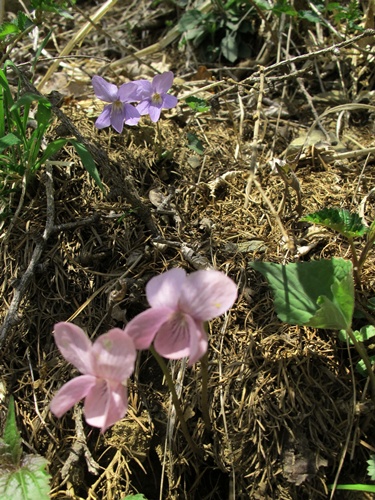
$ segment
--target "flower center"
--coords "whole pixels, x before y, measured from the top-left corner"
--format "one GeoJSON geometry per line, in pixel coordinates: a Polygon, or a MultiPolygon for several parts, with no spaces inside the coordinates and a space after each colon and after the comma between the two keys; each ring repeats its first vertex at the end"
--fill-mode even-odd
{"type": "Polygon", "coordinates": [[[152,96],[152,103],[158,105],[162,104],[162,98],[160,94],[158,93],[154,93],[152,96]]]}
{"type": "Polygon", "coordinates": [[[112,113],[121,112],[123,109],[123,103],[119,100],[117,100],[112,103],[112,113]]]}

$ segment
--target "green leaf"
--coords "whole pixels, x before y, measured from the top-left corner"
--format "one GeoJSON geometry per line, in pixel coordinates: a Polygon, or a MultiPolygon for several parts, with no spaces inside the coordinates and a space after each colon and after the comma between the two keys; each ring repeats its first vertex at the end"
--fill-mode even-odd
{"type": "Polygon", "coordinates": [[[12,133],[8,133],[8,134],[1,138],[0,141],[0,153],[4,151],[6,148],[20,144],[22,141],[19,137],[12,133]]]}
{"type": "Polygon", "coordinates": [[[272,10],[272,6],[269,4],[267,0],[254,0],[254,4],[256,4],[260,9],[265,10],[267,11],[272,10]]]}
{"type": "Polygon", "coordinates": [[[28,92],[24,94],[13,104],[13,105],[10,110],[11,111],[15,111],[13,110],[19,109],[23,106],[28,106],[34,102],[42,103],[45,107],[50,108],[51,104],[48,100],[48,99],[43,96],[39,95],[28,92]]]}
{"type": "Polygon", "coordinates": [[[195,134],[189,133],[187,135],[188,143],[188,147],[192,150],[196,152],[197,154],[202,155],[204,152],[204,148],[202,143],[195,134]]]}
{"type": "Polygon", "coordinates": [[[221,49],[224,56],[227,59],[232,63],[236,61],[238,57],[238,46],[236,34],[231,32],[227,32],[225,36],[221,41],[221,49]]]}
{"type": "Polygon", "coordinates": [[[351,213],[344,209],[328,208],[307,215],[300,220],[325,226],[338,232],[348,238],[362,237],[368,229],[363,223],[361,219],[357,213],[351,213]]]}
{"type": "Polygon", "coordinates": [[[368,466],[367,469],[367,473],[370,477],[371,480],[375,481],[375,455],[370,455],[370,459],[367,462],[368,466]]]}
{"type": "Polygon", "coordinates": [[[38,161],[36,166],[36,170],[61,149],[66,144],[68,140],[63,138],[61,138],[49,143],[44,151],[43,155],[39,161],[38,161]]]}
{"type": "Polygon", "coordinates": [[[187,97],[185,101],[191,109],[197,112],[206,112],[210,110],[210,106],[207,102],[206,100],[193,96],[189,96],[191,97],[187,97]]]}
{"type": "MultiPolygon", "coordinates": [[[[354,329],[353,333],[355,337],[358,342],[364,342],[375,336],[375,327],[372,325],[367,325],[362,327],[359,331],[354,329]]],[[[347,342],[346,341],[347,334],[345,330],[340,330],[339,335],[340,340],[347,342]]],[[[353,345],[353,343],[350,338],[349,336],[349,343],[353,345]]]]}
{"type": "Polygon", "coordinates": [[[12,458],[12,462],[15,466],[19,464],[22,452],[21,441],[21,437],[19,432],[17,428],[15,415],[14,400],[13,396],[11,396],[9,402],[9,406],[4,430],[3,439],[4,443],[9,446],[9,451],[12,458]]]}
{"type": "Polygon", "coordinates": [[[274,294],[274,305],[279,319],[287,323],[331,329],[348,329],[351,325],[354,308],[354,286],[352,274],[352,262],[343,259],[335,258],[330,260],[290,263],[286,265],[271,263],[254,262],[249,265],[261,273],[267,278],[274,294]]]}
{"type": "Polygon", "coordinates": [[[137,494],[135,495],[128,495],[121,500],[146,500],[146,499],[143,494],[137,494]]]}
{"type": "Polygon", "coordinates": [[[191,30],[197,28],[202,22],[204,18],[204,17],[200,11],[196,9],[193,9],[189,11],[182,15],[178,23],[178,29],[183,33],[189,30],[191,30]]]}
{"type": "Polygon", "coordinates": [[[325,24],[323,19],[322,19],[314,12],[310,10],[303,10],[298,12],[298,15],[300,19],[303,19],[307,21],[312,23],[316,23],[325,24]]]}
{"type": "Polygon", "coordinates": [[[19,33],[20,31],[16,24],[10,22],[6,22],[0,25],[0,40],[1,40],[5,39],[8,35],[19,33]]]}
{"type": "Polygon", "coordinates": [[[96,166],[93,158],[85,146],[81,143],[74,139],[69,139],[69,142],[73,145],[81,159],[83,165],[94,180],[100,189],[105,193],[105,189],[102,183],[96,166]]]}
{"type": "Polygon", "coordinates": [[[20,464],[20,468],[14,471],[2,471],[0,475],[0,498],[3,500],[14,500],[18,499],[23,500],[48,500],[50,491],[49,482],[50,476],[45,470],[48,461],[39,455],[25,455],[20,464]]]}
{"type": "MultiPolygon", "coordinates": [[[[356,368],[357,372],[361,374],[362,376],[367,377],[367,369],[363,360],[361,360],[357,363],[356,368]]],[[[375,356],[369,356],[369,359],[372,366],[375,362],[375,356]]]]}

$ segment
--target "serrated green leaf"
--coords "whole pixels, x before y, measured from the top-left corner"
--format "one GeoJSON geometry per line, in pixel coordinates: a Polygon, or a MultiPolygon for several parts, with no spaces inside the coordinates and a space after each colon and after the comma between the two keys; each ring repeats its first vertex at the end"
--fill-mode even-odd
{"type": "Polygon", "coordinates": [[[370,477],[370,479],[375,481],[375,455],[371,455],[369,460],[367,462],[368,465],[367,469],[367,473],[370,477]]]}
{"type": "Polygon", "coordinates": [[[189,96],[191,97],[187,97],[185,101],[188,106],[192,109],[197,112],[206,112],[210,110],[210,106],[208,104],[204,99],[193,96],[189,96]]]}
{"type": "Polygon", "coordinates": [[[8,22],[6,22],[0,25],[0,40],[2,40],[8,36],[12,34],[20,33],[19,32],[20,30],[19,29],[14,23],[8,22]]]}
{"type": "Polygon", "coordinates": [[[249,265],[260,272],[267,278],[274,294],[274,306],[280,320],[287,323],[331,329],[346,329],[351,326],[352,317],[354,309],[354,286],[352,274],[352,262],[337,257],[336,259],[307,262],[290,263],[286,265],[272,263],[254,262],[249,265]]]}
{"type": "Polygon", "coordinates": [[[74,139],[69,139],[69,142],[73,145],[81,159],[83,165],[94,180],[100,189],[105,193],[105,189],[102,183],[96,166],[92,156],[84,145],[78,141],[74,139]]]}
{"type": "Polygon", "coordinates": [[[22,452],[21,437],[17,427],[15,414],[14,401],[13,396],[11,396],[9,402],[8,411],[5,425],[4,429],[3,438],[4,443],[9,446],[9,451],[12,457],[12,463],[16,466],[19,464],[22,452]]]}
{"type": "Polygon", "coordinates": [[[202,155],[204,152],[204,148],[202,143],[195,134],[189,133],[187,135],[188,143],[188,147],[192,150],[196,152],[197,154],[202,155]]]}
{"type": "Polygon", "coordinates": [[[49,484],[50,476],[45,470],[47,463],[46,459],[38,455],[27,455],[22,459],[19,470],[4,472],[0,475],[0,498],[3,500],[13,500],[17,499],[28,500],[48,500],[50,488],[49,484]]]}
{"type": "Polygon", "coordinates": [[[302,221],[310,222],[324,226],[336,231],[348,238],[362,237],[368,229],[363,223],[359,215],[355,213],[351,213],[344,209],[328,208],[307,215],[307,216],[301,218],[302,221]]]}

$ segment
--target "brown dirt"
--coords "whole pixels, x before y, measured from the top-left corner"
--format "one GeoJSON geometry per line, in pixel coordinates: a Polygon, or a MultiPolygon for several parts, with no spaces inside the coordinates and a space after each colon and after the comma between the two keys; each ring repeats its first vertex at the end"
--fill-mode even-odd
{"type": "MultiPolygon", "coordinates": [[[[337,154],[374,146],[374,115],[364,107],[330,114],[320,120],[327,131],[334,133],[339,122],[341,145],[316,143],[291,151],[291,141],[307,132],[314,120],[311,103],[318,115],[340,103],[363,102],[374,105],[372,55],[353,42],[333,56],[329,51],[292,66],[271,67],[277,62],[277,47],[271,43],[264,84],[254,60],[226,69],[219,63],[211,66],[202,81],[194,79],[201,62],[191,46],[178,50],[178,40],[140,60],[134,57],[113,70],[107,65],[163,39],[168,30],[165,19],[175,22],[180,12],[171,3],[153,7],[146,0],[122,5],[120,1],[87,36],[64,66],[57,68],[41,91],[57,90],[64,95],[59,109],[89,142],[107,154],[109,159],[96,164],[109,192],[102,194],[69,146],[55,160],[72,162],[70,166],[53,165],[55,224],[72,224],[50,235],[22,297],[16,324],[8,328],[1,356],[1,380],[5,387],[0,416],[4,420],[9,395],[13,393],[25,449],[45,456],[49,462],[53,498],[120,499],[127,494],[141,492],[148,499],[325,499],[339,469],[339,483],[366,483],[366,461],[375,450],[373,408],[366,380],[356,374],[353,382],[351,366],[359,359],[332,332],[282,324],[275,315],[269,285],[248,264],[257,259],[279,262],[351,256],[345,239],[327,230],[313,236],[300,216],[325,207],[342,207],[356,212],[367,195],[363,217],[370,224],[375,214],[371,190],[375,181],[373,153],[340,158],[337,154]],[[190,369],[182,361],[169,364],[182,386],[182,401],[189,429],[202,454],[196,457],[184,440],[160,371],[151,354],[142,351],[129,387],[129,411],[125,418],[103,435],[86,425],[79,406],[58,421],[49,413],[49,402],[59,387],[76,373],[57,351],[52,333],[56,321],[72,321],[87,330],[92,339],[114,326],[121,326],[146,307],[145,283],[154,275],[178,265],[190,272],[211,265],[225,272],[239,284],[239,299],[228,315],[211,322],[209,340],[209,399],[212,430],[205,429],[200,406],[200,363],[190,369]],[[137,127],[126,127],[121,136],[109,129],[98,131],[93,124],[103,104],[94,99],[90,78],[98,72],[115,84],[155,74],[150,65],[160,71],[173,70],[177,78],[172,91],[181,98],[177,110],[165,111],[159,123],[165,157],[158,158],[156,127],[145,117],[137,127]],[[214,87],[196,94],[212,103],[214,112],[195,115],[181,99],[186,94],[216,82],[214,87]],[[204,156],[188,149],[187,132],[196,134],[204,145],[204,156]],[[256,179],[264,193],[253,183],[245,195],[252,155],[257,161],[256,179]],[[271,169],[272,161],[287,157],[292,169],[284,173],[271,169]],[[286,74],[297,69],[309,96],[308,100],[297,78],[286,74]],[[318,244],[306,254],[299,256],[298,249],[314,241],[318,244]],[[258,124],[260,129],[254,145],[254,127],[258,124]],[[326,94],[318,82],[323,78],[326,94]]],[[[17,220],[4,219],[1,240],[1,317],[4,321],[15,293],[43,233],[47,219],[46,174],[42,169],[30,184],[17,220]]],[[[55,38],[47,46],[48,54],[56,56],[84,23],[82,12],[93,17],[99,6],[82,3],[71,21],[47,15],[40,37],[52,26],[55,38]]],[[[307,46],[300,31],[290,36],[298,46],[289,57],[332,46],[341,41],[325,29],[323,46],[307,46]]],[[[361,291],[357,290],[361,302],[374,295],[375,263],[371,253],[365,266],[361,291]]],[[[11,58],[17,63],[30,60],[26,39],[14,47],[11,58]]],[[[39,64],[32,80],[36,86],[51,63],[47,61],[39,64]]],[[[68,133],[56,116],[51,139],[68,133]]],[[[256,22],[259,37],[257,49],[271,36],[256,22]]],[[[14,213],[21,197],[16,190],[7,207],[14,213]]],[[[341,491],[334,498],[352,498],[341,491]]],[[[368,498],[358,492],[354,498],[368,498]]]]}

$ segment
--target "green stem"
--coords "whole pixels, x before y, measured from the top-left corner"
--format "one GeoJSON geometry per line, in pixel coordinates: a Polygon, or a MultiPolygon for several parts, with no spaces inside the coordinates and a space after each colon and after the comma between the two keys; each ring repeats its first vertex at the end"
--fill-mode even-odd
{"type": "Polygon", "coordinates": [[[211,431],[211,425],[209,413],[208,398],[208,353],[207,351],[201,359],[201,375],[202,383],[201,402],[201,406],[202,414],[205,425],[207,431],[211,431]]]}
{"type": "MultiPolygon", "coordinates": [[[[359,484],[343,484],[341,485],[336,485],[335,490],[343,490],[360,491],[371,492],[375,493],[375,485],[359,484]]],[[[333,489],[333,485],[328,485],[328,489],[333,489]]]]}
{"type": "Polygon", "coordinates": [[[357,340],[350,326],[346,331],[348,335],[355,347],[358,353],[362,359],[364,363],[367,370],[367,373],[370,379],[372,396],[372,400],[373,400],[375,404],[375,376],[371,362],[369,358],[366,350],[363,344],[357,340]]]}
{"type": "Polygon", "coordinates": [[[180,423],[182,432],[187,442],[192,450],[196,454],[200,456],[201,452],[197,446],[193,441],[190,435],[179,400],[172,377],[164,360],[155,350],[152,346],[149,349],[158,363],[163,373],[172,396],[172,400],[175,408],[177,417],[180,423]]]}
{"type": "Polygon", "coordinates": [[[158,157],[159,160],[162,156],[163,151],[162,142],[161,130],[160,127],[159,122],[156,122],[157,138],[155,142],[156,142],[156,149],[158,157]]]}

